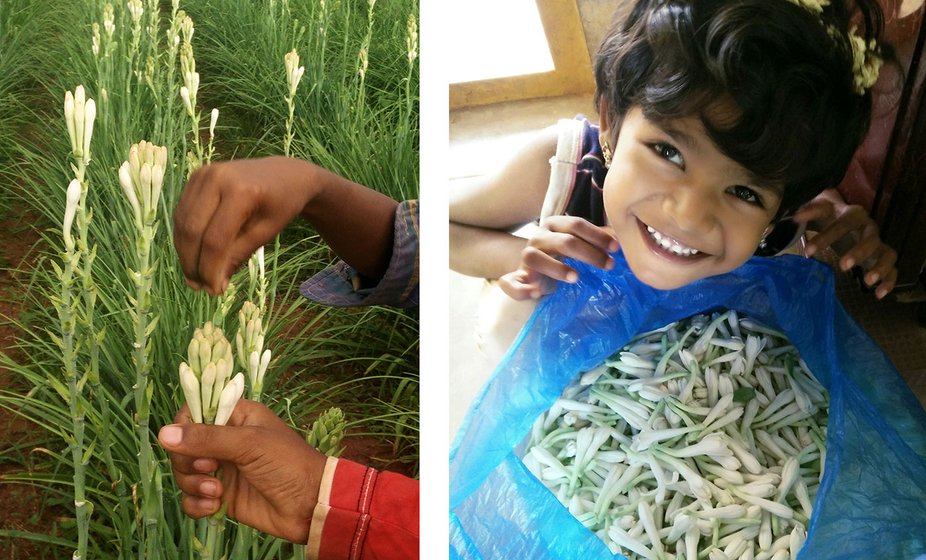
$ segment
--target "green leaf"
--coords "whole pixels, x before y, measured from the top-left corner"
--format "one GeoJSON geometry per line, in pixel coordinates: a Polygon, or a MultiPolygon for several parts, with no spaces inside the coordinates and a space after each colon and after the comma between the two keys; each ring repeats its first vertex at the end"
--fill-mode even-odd
{"type": "Polygon", "coordinates": [[[66,385],[58,379],[52,375],[48,375],[47,379],[48,383],[61,397],[64,402],[69,402],[69,391],[66,385]]]}
{"type": "Polygon", "coordinates": [[[733,395],[733,400],[736,402],[741,402],[745,403],[751,400],[755,397],[755,390],[751,387],[740,387],[734,391],[733,395]]]}
{"type": "Polygon", "coordinates": [[[88,465],[91,457],[92,457],[96,448],[97,440],[93,440],[86,448],[82,457],[81,461],[83,465],[88,465]]]}

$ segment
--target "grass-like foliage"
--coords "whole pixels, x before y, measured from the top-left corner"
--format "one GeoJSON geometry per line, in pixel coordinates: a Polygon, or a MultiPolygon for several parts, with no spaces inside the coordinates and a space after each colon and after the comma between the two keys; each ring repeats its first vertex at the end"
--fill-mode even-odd
{"type": "MultiPolygon", "coordinates": [[[[289,151],[397,199],[418,197],[417,0],[329,0],[318,2],[190,0],[181,4],[154,0],[103,1],[2,0],[0,6],[0,209],[26,207],[39,218],[38,261],[22,281],[23,314],[4,318],[18,330],[17,352],[0,352],[0,365],[23,379],[29,392],[0,391],[0,406],[35,422],[43,430],[32,448],[14,447],[0,455],[0,462],[19,466],[0,477],[0,484],[24,484],[42,487],[47,503],[65,513],[59,525],[29,537],[56,559],[80,549],[74,499],[79,490],[91,505],[85,558],[192,558],[196,525],[183,515],[166,455],[155,442],[156,429],[172,420],[182,401],[177,370],[194,329],[214,317],[218,301],[186,288],[171,241],[171,215],[191,168],[196,143],[178,91],[182,82],[178,49],[171,39],[185,10],[196,26],[191,42],[201,80],[196,104],[206,120],[198,124],[200,143],[208,142],[208,115],[213,107],[220,109],[213,160],[283,153],[289,113],[283,56],[296,48],[307,71],[295,99],[289,151]],[[78,274],[69,300],[63,295],[61,282],[65,250],[62,234],[66,187],[77,171],[62,109],[65,93],[81,84],[96,103],[97,115],[86,173],[84,228],[76,249],[90,274],[78,274]],[[132,210],[119,184],[118,171],[132,144],[144,140],[166,147],[169,155],[150,251],[151,288],[138,291],[139,247],[132,210]],[[70,302],[75,316],[72,385],[63,358],[62,301],[70,302]],[[151,417],[139,423],[140,397],[151,417]],[[151,455],[150,470],[139,456],[151,455]],[[144,11],[133,19],[131,5],[144,11]]],[[[275,356],[264,384],[264,402],[300,430],[329,405],[343,408],[348,422],[347,448],[352,434],[378,437],[388,449],[377,466],[400,465],[406,472],[418,472],[418,313],[382,308],[351,310],[322,308],[299,297],[296,288],[305,275],[330,264],[330,252],[307,227],[293,227],[276,247],[267,247],[271,298],[267,344],[275,356]]],[[[298,558],[300,548],[248,532],[248,548],[232,547],[238,528],[231,523],[226,531],[228,558],[298,558]]],[[[227,315],[226,332],[235,333],[240,295],[227,315]]],[[[234,278],[237,286],[247,286],[247,270],[234,278]]],[[[25,535],[0,530],[0,538],[25,535]]]]}

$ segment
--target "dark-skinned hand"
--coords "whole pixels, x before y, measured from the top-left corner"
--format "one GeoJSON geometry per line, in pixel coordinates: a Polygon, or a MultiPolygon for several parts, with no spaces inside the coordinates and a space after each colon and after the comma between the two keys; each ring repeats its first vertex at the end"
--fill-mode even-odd
{"type": "Polygon", "coordinates": [[[316,504],[326,457],[306,443],[304,439],[265,406],[254,401],[240,400],[225,427],[192,423],[186,404],[177,414],[174,424],[163,427],[159,434],[159,441],[169,454],[175,479],[183,494],[182,509],[190,517],[198,519],[216,513],[224,501],[229,517],[263,532],[297,543],[307,542],[310,521],[316,504]]]}

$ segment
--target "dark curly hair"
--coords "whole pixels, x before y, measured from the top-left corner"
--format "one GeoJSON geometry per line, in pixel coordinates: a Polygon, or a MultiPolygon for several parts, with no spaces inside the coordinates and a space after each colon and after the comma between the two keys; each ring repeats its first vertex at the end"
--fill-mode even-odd
{"type": "Polygon", "coordinates": [[[891,55],[882,41],[883,13],[875,0],[856,0],[849,6],[842,0],[832,0],[820,15],[789,0],[639,0],[627,16],[617,21],[602,43],[595,64],[598,110],[605,99],[608,120],[617,132],[623,115],[633,106],[639,106],[646,117],[655,122],[697,115],[718,149],[750,171],[759,181],[785,185],[779,216],[785,215],[842,180],[854,153],[868,131],[871,115],[871,92],[856,92],[849,32],[853,26],[866,41],[877,40],[883,58],[891,55]]]}

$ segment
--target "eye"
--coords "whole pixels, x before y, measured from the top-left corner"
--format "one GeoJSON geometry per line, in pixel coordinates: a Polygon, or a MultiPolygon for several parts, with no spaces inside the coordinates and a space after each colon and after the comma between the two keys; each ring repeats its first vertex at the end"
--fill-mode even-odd
{"type": "Polygon", "coordinates": [[[651,149],[659,156],[664,159],[682,168],[684,168],[685,163],[680,151],[670,144],[659,142],[651,145],[651,149]]]}
{"type": "Polygon", "coordinates": [[[745,186],[737,185],[730,188],[731,194],[746,202],[757,206],[761,208],[765,207],[762,197],[752,189],[745,186]]]}

